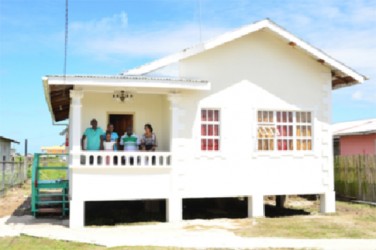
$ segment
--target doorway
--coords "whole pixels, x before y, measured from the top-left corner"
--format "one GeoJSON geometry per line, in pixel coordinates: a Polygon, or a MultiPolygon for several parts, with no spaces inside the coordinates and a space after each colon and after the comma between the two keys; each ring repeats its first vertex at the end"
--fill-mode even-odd
{"type": "Polygon", "coordinates": [[[119,136],[120,138],[126,132],[126,128],[129,126],[132,126],[133,128],[133,114],[109,114],[109,123],[113,124],[114,128],[114,130],[119,136]]]}

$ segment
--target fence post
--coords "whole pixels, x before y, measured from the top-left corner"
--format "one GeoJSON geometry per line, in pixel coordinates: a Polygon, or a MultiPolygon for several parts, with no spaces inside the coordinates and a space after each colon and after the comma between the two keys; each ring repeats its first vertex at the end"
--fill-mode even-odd
{"type": "Polygon", "coordinates": [[[27,180],[27,176],[28,162],[28,158],[25,156],[23,159],[23,177],[22,182],[25,182],[27,180]]]}
{"type": "Polygon", "coordinates": [[[14,159],[10,162],[11,168],[11,174],[10,183],[10,187],[13,187],[14,185],[14,178],[15,180],[14,176],[15,178],[14,173],[14,168],[15,164],[14,159]]]}
{"type": "Polygon", "coordinates": [[[2,193],[5,192],[5,167],[6,169],[5,161],[3,161],[2,168],[2,187],[1,191],[2,193]]]}

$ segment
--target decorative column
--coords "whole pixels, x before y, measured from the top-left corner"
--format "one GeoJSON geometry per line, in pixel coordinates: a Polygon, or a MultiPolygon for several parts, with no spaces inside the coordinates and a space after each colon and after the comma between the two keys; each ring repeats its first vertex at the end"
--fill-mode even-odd
{"type": "Polygon", "coordinates": [[[325,213],[334,213],[336,209],[335,199],[334,180],[334,170],[333,147],[333,138],[331,129],[332,101],[332,75],[326,71],[322,75],[322,90],[321,94],[322,96],[321,109],[322,115],[321,119],[322,124],[320,132],[321,132],[321,141],[319,141],[321,147],[322,175],[322,184],[325,188],[325,192],[320,194],[320,212],[325,213]]]}
{"type": "Polygon", "coordinates": [[[175,153],[178,145],[177,141],[179,137],[180,124],[179,123],[179,108],[178,104],[181,98],[180,94],[174,93],[168,95],[168,99],[170,102],[171,118],[171,122],[170,141],[170,151],[175,153]]]}
{"type": "Polygon", "coordinates": [[[173,169],[171,172],[170,181],[170,193],[168,198],[166,201],[166,218],[168,222],[178,222],[182,220],[183,216],[183,209],[182,198],[179,192],[179,188],[181,183],[179,183],[179,172],[178,168],[179,160],[185,157],[180,155],[183,153],[181,149],[179,151],[179,143],[181,125],[179,121],[181,111],[178,105],[181,98],[180,94],[176,93],[172,93],[168,95],[168,99],[170,102],[171,117],[170,132],[170,151],[172,156],[171,159],[171,165],[173,169]]]}
{"type": "Polygon", "coordinates": [[[70,164],[69,168],[70,172],[69,179],[69,185],[70,207],[70,215],[69,224],[70,228],[77,228],[84,227],[84,201],[75,199],[74,194],[74,184],[73,186],[75,176],[72,167],[80,165],[81,139],[81,100],[83,96],[83,92],[80,90],[71,90],[70,93],[71,101],[69,119],[69,132],[70,164]]]}
{"type": "Polygon", "coordinates": [[[70,163],[71,166],[76,166],[80,165],[81,140],[81,100],[83,96],[83,92],[80,90],[71,90],[70,93],[71,100],[70,111],[69,131],[70,155],[71,158],[70,163]]]}

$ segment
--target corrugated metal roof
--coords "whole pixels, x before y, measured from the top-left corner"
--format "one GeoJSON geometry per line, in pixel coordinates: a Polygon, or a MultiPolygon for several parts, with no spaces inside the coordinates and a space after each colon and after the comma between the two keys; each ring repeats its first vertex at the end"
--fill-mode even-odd
{"type": "Polygon", "coordinates": [[[363,120],[346,122],[333,124],[332,127],[333,135],[335,136],[348,135],[369,134],[376,133],[376,119],[366,119],[368,120],[363,120]]]}
{"type": "Polygon", "coordinates": [[[166,81],[177,82],[204,83],[208,83],[208,81],[200,79],[186,78],[171,77],[157,76],[134,75],[66,75],[68,76],[60,75],[48,75],[45,77],[60,77],[58,78],[64,77],[68,79],[70,78],[74,78],[95,79],[116,79],[131,80],[135,80],[166,81]]]}

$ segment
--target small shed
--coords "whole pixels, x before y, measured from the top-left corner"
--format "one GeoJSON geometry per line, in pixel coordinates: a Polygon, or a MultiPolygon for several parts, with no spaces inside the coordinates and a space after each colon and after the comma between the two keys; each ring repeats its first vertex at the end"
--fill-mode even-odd
{"type": "Polygon", "coordinates": [[[8,138],[1,136],[0,137],[0,161],[9,161],[11,158],[11,143],[14,143],[19,144],[19,142],[13,139],[8,138]]]}

